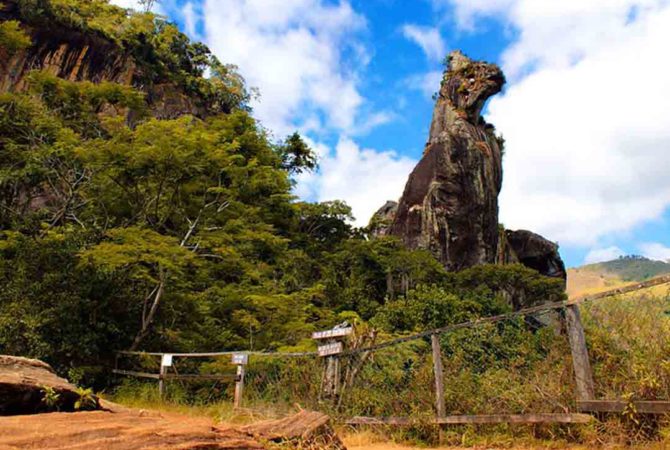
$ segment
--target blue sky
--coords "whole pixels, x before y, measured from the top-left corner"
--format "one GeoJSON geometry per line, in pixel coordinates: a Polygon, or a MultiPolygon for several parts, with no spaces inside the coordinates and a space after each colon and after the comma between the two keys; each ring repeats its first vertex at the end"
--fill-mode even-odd
{"type": "MultiPolygon", "coordinates": [[[[460,49],[473,58],[495,62],[502,66],[509,80],[504,91],[490,101],[484,114],[506,139],[505,178],[500,199],[501,220],[509,229],[528,228],[560,243],[562,255],[569,266],[613,258],[621,254],[636,253],[659,259],[670,259],[670,78],[670,64],[666,57],[670,48],[670,1],[661,0],[350,0],[165,0],[158,7],[192,37],[206,42],[222,61],[236,64],[250,85],[258,88],[262,96],[254,106],[255,114],[277,139],[299,129],[321,156],[321,171],[299,178],[296,193],[307,200],[345,199],[353,208],[359,224],[365,224],[372,213],[388,199],[398,199],[408,175],[422,154],[432,114],[432,93],[438,90],[443,58],[449,50],[460,49]]],[[[114,0],[118,4],[131,8],[135,0],[114,0]]]]}

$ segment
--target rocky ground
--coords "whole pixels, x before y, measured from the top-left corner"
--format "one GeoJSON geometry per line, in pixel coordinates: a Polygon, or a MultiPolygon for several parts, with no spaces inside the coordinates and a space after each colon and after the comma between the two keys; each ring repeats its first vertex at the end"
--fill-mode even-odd
{"type": "Polygon", "coordinates": [[[217,424],[207,418],[195,418],[154,411],[132,409],[98,399],[57,376],[49,365],[41,361],[13,356],[0,355],[0,449],[104,449],[115,450],[168,449],[265,449],[280,445],[284,449],[347,450],[331,426],[329,417],[322,413],[302,410],[283,419],[263,421],[245,426],[217,424]],[[81,411],[83,395],[89,399],[85,406],[91,411],[81,411]]]}

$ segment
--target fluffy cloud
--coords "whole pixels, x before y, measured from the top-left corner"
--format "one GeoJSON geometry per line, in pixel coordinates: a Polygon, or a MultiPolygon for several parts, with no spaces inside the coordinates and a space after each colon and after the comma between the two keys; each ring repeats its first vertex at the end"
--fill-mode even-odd
{"type": "Polygon", "coordinates": [[[433,61],[441,61],[446,55],[446,46],[437,28],[429,27],[424,27],[412,24],[405,24],[402,28],[402,32],[405,37],[406,38],[421,47],[427,58],[433,61]]]}
{"type": "Polygon", "coordinates": [[[299,176],[297,194],[302,197],[322,201],[345,199],[352,208],[356,225],[362,226],[367,224],[372,214],[388,200],[397,200],[401,195],[406,180],[417,161],[397,155],[394,151],[379,151],[361,148],[351,139],[341,138],[332,152],[326,145],[312,143],[320,157],[320,168],[318,174],[303,174],[299,176]]]}
{"type": "Polygon", "coordinates": [[[426,97],[431,98],[434,94],[438,92],[443,75],[443,70],[436,70],[421,74],[413,75],[406,79],[406,83],[409,88],[422,92],[426,97]]]}
{"type": "MultiPolygon", "coordinates": [[[[491,16],[503,21],[515,30],[516,39],[503,54],[502,61],[510,82],[505,94],[490,101],[488,118],[506,138],[505,178],[501,201],[501,217],[508,227],[533,229],[562,244],[593,247],[603,236],[623,232],[661,215],[670,205],[670,179],[667,175],[670,159],[670,105],[665,99],[670,98],[670,60],[665,58],[670,40],[670,4],[660,0],[562,0],[448,0],[456,8],[461,28],[475,25],[478,17],[491,16]]],[[[437,4],[445,4],[447,0],[433,0],[437,4]]]]}
{"type": "Polygon", "coordinates": [[[654,242],[639,244],[639,248],[644,256],[650,259],[664,261],[670,261],[670,248],[660,243],[654,242]]]}
{"type": "Polygon", "coordinates": [[[625,252],[621,249],[615,246],[609,246],[611,247],[593,249],[587,253],[584,259],[584,264],[591,264],[601,262],[610,261],[616,259],[620,256],[625,255],[625,252]]]}
{"type": "Polygon", "coordinates": [[[235,64],[250,85],[259,88],[261,95],[260,101],[254,104],[255,115],[263,121],[264,125],[281,137],[295,129],[310,125],[315,129],[346,130],[352,128],[360,117],[359,110],[365,100],[357,88],[358,69],[365,66],[369,58],[365,49],[355,38],[366,28],[366,21],[345,1],[335,3],[322,0],[205,0],[203,7],[206,41],[222,61],[235,64]]]}

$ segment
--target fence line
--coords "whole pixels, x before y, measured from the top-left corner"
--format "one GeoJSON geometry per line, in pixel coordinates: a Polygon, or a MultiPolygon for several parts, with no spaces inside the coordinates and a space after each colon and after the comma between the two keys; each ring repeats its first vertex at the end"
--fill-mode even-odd
{"type": "MultiPolygon", "coordinates": [[[[355,414],[356,406],[360,411],[384,413],[402,410],[407,416],[417,411],[434,410],[433,423],[537,423],[537,422],[582,423],[585,419],[582,415],[568,412],[570,409],[578,412],[619,412],[633,405],[640,413],[670,413],[670,401],[642,401],[629,404],[618,400],[597,400],[587,346],[578,305],[670,282],[670,274],[624,287],[570,300],[549,303],[526,308],[514,312],[485,317],[395,338],[374,345],[345,349],[337,354],[326,357],[330,360],[341,360],[349,365],[337,365],[337,383],[340,383],[339,371],[344,374],[342,390],[336,387],[323,397],[325,379],[329,377],[323,358],[316,359],[318,352],[283,352],[225,351],[225,352],[199,352],[200,353],[118,352],[122,356],[217,357],[243,354],[276,361],[261,363],[252,371],[258,392],[251,392],[268,399],[260,391],[263,387],[273,392],[267,395],[281,395],[282,388],[296,388],[290,391],[295,395],[312,395],[312,401],[315,393],[320,402],[316,406],[323,409],[340,412],[347,410],[347,418],[355,414]],[[535,317],[552,312],[564,311],[559,317],[567,332],[561,339],[552,338],[550,345],[558,345],[552,356],[557,363],[553,366],[545,366],[539,376],[536,372],[526,373],[510,372],[518,392],[529,374],[544,382],[547,374],[547,367],[562,367],[561,355],[570,355],[571,369],[569,363],[562,372],[572,373],[573,397],[565,404],[565,392],[555,387],[562,384],[551,385],[559,397],[547,397],[547,404],[533,402],[540,411],[532,410],[531,414],[526,414],[528,405],[513,401],[510,403],[523,411],[506,411],[484,407],[495,414],[446,415],[445,390],[452,393],[450,398],[460,398],[457,393],[448,390],[453,388],[444,382],[444,376],[459,377],[458,367],[443,364],[442,358],[445,357],[439,341],[483,347],[474,350],[480,353],[483,361],[492,362],[500,371],[509,369],[504,365],[512,362],[515,349],[510,350],[507,341],[499,341],[510,330],[519,334],[515,338],[520,342],[527,338],[534,342],[534,332],[527,322],[516,320],[534,315],[535,317]],[[388,398],[389,386],[395,386],[396,398],[391,398],[390,410],[381,398],[375,404],[374,397],[367,404],[356,398],[379,388],[388,398]],[[309,368],[304,362],[296,365],[275,364],[283,358],[309,358],[309,368]],[[509,322],[496,328],[480,328],[486,324],[509,322]],[[316,372],[321,367],[322,373],[320,388],[316,372]],[[504,348],[495,347],[499,342],[506,342],[504,348]],[[386,356],[375,360],[377,351],[386,356]],[[392,365],[410,365],[410,368],[399,368],[392,365]],[[288,386],[285,380],[302,385],[288,386]],[[324,397],[330,400],[330,406],[321,401],[324,397]],[[404,351],[408,356],[397,356],[404,351]],[[472,328],[472,334],[463,332],[472,328]],[[384,351],[393,348],[390,353],[384,351]]],[[[359,424],[401,424],[414,422],[406,417],[357,417],[348,421],[359,424]]],[[[236,380],[235,406],[240,404],[244,376],[231,377],[236,380]]],[[[150,378],[198,380],[197,376],[172,377],[162,370],[150,378]]],[[[497,406],[505,406],[505,397],[493,398],[497,406]]],[[[477,368],[483,371],[487,381],[489,367],[485,366],[477,368]]],[[[468,374],[476,374],[472,372],[473,363],[460,361],[455,364],[471,364],[468,374]]],[[[533,385],[541,399],[543,386],[533,385]]],[[[465,400],[464,404],[481,404],[465,400]]],[[[471,383],[461,378],[467,387],[471,383]]]]}

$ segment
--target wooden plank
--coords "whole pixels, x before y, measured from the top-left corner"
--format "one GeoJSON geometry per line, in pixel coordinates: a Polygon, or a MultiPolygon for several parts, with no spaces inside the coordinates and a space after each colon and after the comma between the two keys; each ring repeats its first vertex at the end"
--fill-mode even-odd
{"type": "Polygon", "coordinates": [[[580,314],[578,306],[574,305],[568,305],[565,310],[567,331],[571,350],[576,387],[577,400],[591,400],[595,398],[594,386],[588,352],[580,314]]]}
{"type": "Polygon", "coordinates": [[[213,375],[205,374],[170,374],[166,373],[162,375],[159,374],[125,370],[113,369],[112,372],[116,374],[144,378],[149,378],[159,380],[161,379],[170,380],[199,381],[214,380],[236,380],[237,376],[233,374],[211,374],[213,375]]]}
{"type": "Polygon", "coordinates": [[[160,374],[142,372],[122,370],[118,369],[113,369],[112,372],[116,374],[143,378],[160,379],[160,374]]]}
{"type": "MultiPolygon", "coordinates": [[[[475,424],[493,424],[510,423],[523,424],[546,423],[587,423],[594,419],[590,414],[572,413],[545,413],[543,414],[506,414],[484,415],[452,415],[429,420],[430,423],[442,425],[475,424]]],[[[421,420],[404,417],[355,417],[345,422],[349,425],[391,425],[404,426],[422,422],[421,420]]]]}
{"type": "Polygon", "coordinates": [[[318,346],[317,351],[319,356],[322,357],[338,354],[342,353],[344,347],[342,342],[335,342],[327,344],[318,346]]]}
{"type": "Polygon", "coordinates": [[[211,381],[228,380],[232,381],[237,380],[237,375],[233,374],[165,374],[162,379],[169,380],[194,381],[211,381]]]}
{"type": "MultiPolygon", "coordinates": [[[[625,401],[611,400],[590,400],[588,401],[579,401],[577,402],[579,410],[585,412],[604,412],[619,413],[623,412],[629,403],[625,401]]],[[[638,413],[651,414],[663,414],[670,413],[670,401],[634,401],[632,403],[638,413]]]]}
{"type": "Polygon", "coordinates": [[[436,420],[438,424],[488,424],[511,423],[525,424],[542,423],[588,423],[593,419],[592,415],[575,413],[546,413],[544,414],[505,414],[483,415],[457,415],[447,416],[436,420]]]}
{"type": "Polygon", "coordinates": [[[312,333],[312,339],[331,339],[337,337],[347,336],[353,332],[353,327],[347,327],[345,328],[334,328],[334,329],[317,332],[312,333]]]}
{"type": "Polygon", "coordinates": [[[441,352],[441,348],[438,334],[431,335],[432,355],[434,368],[435,390],[435,397],[436,413],[438,418],[443,418],[446,414],[446,410],[444,392],[443,368],[441,352]]]}
{"type": "Polygon", "coordinates": [[[346,424],[351,425],[409,425],[415,423],[421,423],[417,420],[413,420],[409,418],[405,417],[366,417],[358,416],[346,421],[346,424]]]}

